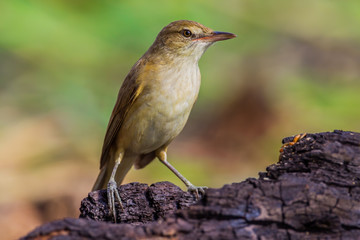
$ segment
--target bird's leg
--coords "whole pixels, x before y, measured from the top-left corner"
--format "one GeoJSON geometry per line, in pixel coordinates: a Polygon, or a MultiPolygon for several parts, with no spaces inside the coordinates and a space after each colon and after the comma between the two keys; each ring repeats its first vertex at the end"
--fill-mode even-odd
{"type": "Polygon", "coordinates": [[[122,210],[124,210],[120,196],[117,188],[117,184],[115,180],[115,177],[117,169],[122,159],[123,155],[124,154],[120,153],[119,156],[115,162],[108,184],[107,189],[108,204],[110,209],[110,212],[112,212],[114,219],[115,224],[116,222],[116,215],[115,202],[115,198],[117,199],[119,203],[122,210]]]}
{"type": "Polygon", "coordinates": [[[157,152],[157,156],[160,161],[161,162],[175,174],[186,186],[188,191],[195,194],[197,201],[199,198],[199,191],[204,197],[206,186],[200,186],[202,187],[195,186],[188,180],[178,171],[167,161],[167,154],[166,150],[168,150],[166,148],[157,152]]]}

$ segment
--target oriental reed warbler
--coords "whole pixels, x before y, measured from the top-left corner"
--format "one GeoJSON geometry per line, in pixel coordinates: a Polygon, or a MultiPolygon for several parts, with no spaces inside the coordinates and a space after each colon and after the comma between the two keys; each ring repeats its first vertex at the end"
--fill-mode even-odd
{"type": "Polygon", "coordinates": [[[109,121],[103,145],[100,166],[100,172],[92,190],[107,189],[109,207],[116,222],[115,201],[117,200],[122,208],[121,198],[117,188],[122,182],[127,173],[133,165],[138,169],[145,167],[156,157],[179,178],[184,182],[189,191],[194,193],[198,199],[199,193],[204,194],[205,187],[199,187],[195,186],[176,170],[167,160],[167,148],[172,141],[182,130],[188,119],[191,110],[198,96],[201,78],[198,61],[209,46],[216,42],[237,37],[233,33],[218,32],[193,21],[181,20],[170,23],[162,29],[149,49],[134,65],[126,77],[119,91],[116,103],[109,121]]]}

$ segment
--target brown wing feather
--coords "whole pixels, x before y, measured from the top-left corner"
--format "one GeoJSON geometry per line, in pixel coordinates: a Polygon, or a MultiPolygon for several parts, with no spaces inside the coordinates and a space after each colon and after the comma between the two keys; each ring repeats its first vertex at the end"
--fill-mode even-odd
{"type": "Polygon", "coordinates": [[[104,166],[109,157],[110,150],[112,146],[115,141],[123,123],[127,113],[141,92],[143,88],[137,81],[139,75],[144,64],[144,62],[141,58],[132,68],[129,73],[126,77],[119,91],[117,100],[111,115],[108,125],[104,140],[102,151],[100,165],[100,169],[104,166]]]}

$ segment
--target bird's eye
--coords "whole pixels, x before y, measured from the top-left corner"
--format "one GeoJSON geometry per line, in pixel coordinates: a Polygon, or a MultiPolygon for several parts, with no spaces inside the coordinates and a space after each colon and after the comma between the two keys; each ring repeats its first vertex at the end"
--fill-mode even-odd
{"type": "Polygon", "coordinates": [[[185,28],[182,32],[182,34],[183,36],[188,38],[191,37],[192,33],[190,30],[186,29],[185,28]]]}

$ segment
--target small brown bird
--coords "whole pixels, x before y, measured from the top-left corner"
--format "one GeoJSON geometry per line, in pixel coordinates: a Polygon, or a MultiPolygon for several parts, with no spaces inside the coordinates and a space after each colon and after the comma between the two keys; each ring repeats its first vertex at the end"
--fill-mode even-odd
{"type": "Polygon", "coordinates": [[[116,186],[121,184],[125,176],[133,165],[138,169],[145,167],[156,157],[184,182],[190,192],[194,192],[198,198],[199,192],[204,194],[204,187],[197,187],[192,184],[173,167],[167,160],[167,149],[172,140],[181,132],[188,119],[191,110],[197,98],[201,80],[198,61],[207,48],[215,42],[236,37],[233,33],[217,32],[194,21],[180,20],[171,23],[163,28],[150,48],[134,65],[125,79],[119,91],[116,103],[109,121],[103,145],[100,166],[101,170],[93,188],[95,190],[107,188],[109,206],[116,221],[115,202],[115,197],[122,208],[121,199],[116,186]]]}

